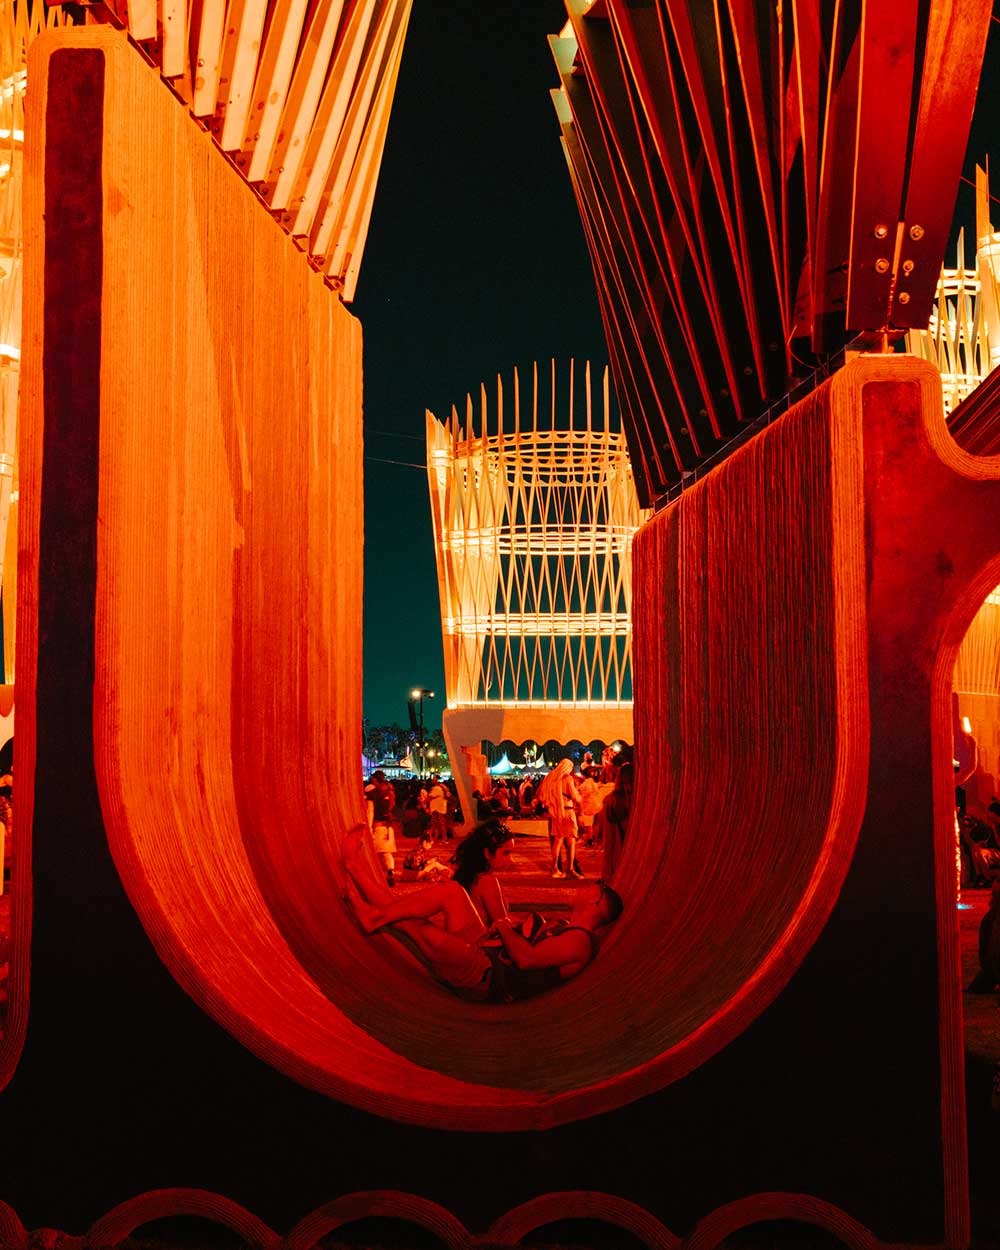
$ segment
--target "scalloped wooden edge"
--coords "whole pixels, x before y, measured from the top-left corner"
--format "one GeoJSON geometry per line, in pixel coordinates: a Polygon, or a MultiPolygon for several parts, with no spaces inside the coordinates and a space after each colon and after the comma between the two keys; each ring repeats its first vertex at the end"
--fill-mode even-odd
{"type": "Polygon", "coordinates": [[[477,1250],[481,1247],[518,1246],[545,1225],[570,1220],[600,1221],[629,1233],[651,1250],[715,1250],[725,1238],[756,1223],[791,1220],[831,1232],[850,1250],[892,1250],[896,1243],[883,1242],[871,1230],[837,1206],[807,1193],[763,1192],[723,1205],[701,1219],[687,1237],[681,1238],[641,1205],[601,1191],[553,1191],[516,1206],[496,1219],[485,1233],[473,1234],[448,1208],[421,1196],[393,1189],[352,1192],[315,1208],[282,1237],[241,1204],[208,1190],[180,1188],[147,1191],[119,1204],[95,1222],[84,1235],[73,1235],[53,1229],[27,1230],[12,1207],[0,1201],[0,1244],[7,1250],[29,1250],[30,1245],[57,1244],[61,1250],[103,1250],[121,1243],[151,1221],[188,1215],[234,1231],[253,1250],[315,1250],[322,1239],[349,1223],[372,1217],[392,1218],[413,1224],[433,1233],[448,1250],[477,1250]]]}

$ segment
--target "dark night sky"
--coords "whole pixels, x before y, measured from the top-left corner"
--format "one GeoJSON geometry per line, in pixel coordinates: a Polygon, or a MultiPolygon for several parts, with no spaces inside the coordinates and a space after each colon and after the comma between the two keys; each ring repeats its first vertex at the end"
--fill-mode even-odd
{"type": "Polygon", "coordinates": [[[366,517],[364,710],[375,723],[406,722],[406,694],[413,685],[427,685],[439,696],[425,711],[428,725],[438,726],[445,699],[439,608],[425,471],[373,461],[372,457],[421,463],[424,456],[424,410],[444,416],[485,380],[489,389],[499,371],[509,381],[515,364],[527,369],[533,361],[589,359],[603,367],[607,359],[594,284],[549,93],[558,80],[546,39],[566,22],[561,0],[502,6],[438,4],[415,0],[354,311],[362,323],[365,346],[366,517]]]}
{"type": "MultiPolygon", "coordinates": [[[[422,469],[381,463],[386,459],[422,464],[424,453],[424,409],[443,416],[482,382],[554,357],[564,367],[572,355],[603,366],[607,358],[592,275],[548,92],[558,81],[546,39],[566,22],[562,0],[540,0],[508,6],[447,5],[415,0],[354,311],[362,322],[365,345],[366,516],[364,710],[375,723],[405,722],[407,689],[423,683],[439,695],[427,709],[427,724],[437,726],[444,703],[442,647],[426,475],[422,469]]],[[[1000,40],[994,24],[964,173],[972,179],[975,162],[994,146],[1000,40]]],[[[960,192],[956,217],[974,235],[974,200],[967,186],[960,192]]]]}

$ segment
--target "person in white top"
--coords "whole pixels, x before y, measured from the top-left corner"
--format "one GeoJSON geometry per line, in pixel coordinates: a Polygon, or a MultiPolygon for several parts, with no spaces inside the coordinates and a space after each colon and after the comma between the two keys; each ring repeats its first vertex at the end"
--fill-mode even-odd
{"type": "Polygon", "coordinates": [[[447,794],[444,786],[440,781],[436,774],[431,777],[432,784],[428,796],[428,808],[430,816],[429,834],[433,840],[441,840],[447,836],[451,836],[447,829],[447,794]]]}
{"type": "Polygon", "coordinates": [[[593,766],[583,771],[583,778],[579,786],[579,791],[581,800],[578,818],[579,834],[585,845],[592,845],[593,841],[595,818],[602,808],[604,795],[595,775],[599,770],[593,766]]]}

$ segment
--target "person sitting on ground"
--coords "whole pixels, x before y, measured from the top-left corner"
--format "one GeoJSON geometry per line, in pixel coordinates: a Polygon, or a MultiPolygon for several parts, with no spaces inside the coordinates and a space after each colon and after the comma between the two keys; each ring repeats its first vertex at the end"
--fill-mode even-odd
{"type": "Polygon", "coordinates": [[[403,862],[402,880],[407,882],[422,881],[433,881],[450,877],[450,869],[437,858],[430,856],[434,845],[426,832],[420,840],[419,848],[414,848],[407,852],[403,862]]]}
{"type": "Polygon", "coordinates": [[[348,872],[347,898],[362,929],[369,934],[390,925],[406,934],[428,962],[432,974],[460,996],[471,1001],[506,1003],[535,996],[579,974],[595,957],[604,930],[618,918],[624,908],[620,896],[603,882],[577,893],[568,920],[541,926],[531,938],[517,931],[515,923],[508,915],[493,926],[501,945],[487,948],[480,940],[468,941],[468,935],[483,927],[465,889],[455,880],[429,886],[400,899],[391,895],[362,855],[363,826],[357,826],[346,835],[343,845],[344,865],[348,872]]]}
{"type": "Polygon", "coordinates": [[[513,836],[506,825],[494,819],[479,826],[457,846],[451,861],[456,865],[453,877],[467,892],[486,928],[508,914],[500,882],[494,874],[512,869],[513,836]]]}

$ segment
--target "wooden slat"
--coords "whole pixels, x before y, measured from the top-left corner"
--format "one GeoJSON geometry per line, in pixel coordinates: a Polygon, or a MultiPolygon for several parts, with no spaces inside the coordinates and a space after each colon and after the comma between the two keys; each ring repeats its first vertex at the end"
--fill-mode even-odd
{"type": "Polygon", "coordinates": [[[230,151],[240,147],[246,128],[259,49],[268,0],[242,0],[234,38],[227,41],[227,56],[224,62],[226,71],[223,85],[226,98],[224,119],[219,141],[223,150],[230,151]]]}
{"type": "MultiPolygon", "coordinates": [[[[334,46],[344,0],[319,0],[307,27],[303,44],[298,57],[283,112],[264,192],[272,209],[287,208],[292,187],[300,167],[334,46]]],[[[375,4],[378,0],[358,0],[359,4],[375,4]]]]}
{"type": "Polygon", "coordinates": [[[773,124],[774,103],[769,107],[765,93],[762,71],[766,44],[770,32],[758,32],[755,10],[751,0],[727,0],[734,37],[767,234],[783,321],[787,319],[782,278],[781,252],[770,142],[773,124]]]}
{"type": "Polygon", "coordinates": [[[964,155],[964,144],[956,143],[956,136],[968,134],[975,103],[980,71],[992,13],[991,0],[937,0],[930,7],[924,50],[922,81],[912,144],[912,154],[903,217],[905,226],[891,314],[893,324],[906,327],[926,325],[934,301],[939,268],[951,228],[952,216],[964,155]]]}
{"type": "Polygon", "coordinates": [[[857,125],[857,92],[861,52],[859,38],[852,39],[849,52],[841,44],[848,38],[843,29],[842,15],[839,6],[835,23],[820,166],[814,260],[812,267],[813,297],[813,349],[818,352],[824,349],[828,337],[842,334],[845,308],[850,247],[851,184],[842,172],[853,168],[857,125]],[[837,62],[844,62],[839,78],[834,78],[837,62]]]}
{"type": "Polygon", "coordinates": [[[391,37],[397,32],[403,14],[401,8],[393,1],[384,5],[379,24],[374,33],[354,91],[332,163],[332,170],[317,207],[318,224],[313,226],[311,251],[317,256],[328,256],[338,240],[338,228],[345,197],[365,131],[391,37]]]}
{"type": "Polygon", "coordinates": [[[129,32],[136,41],[145,41],[155,39],[157,34],[157,17],[156,0],[128,0],[127,8],[129,32]]]}
{"type": "Polygon", "coordinates": [[[162,70],[164,77],[169,79],[181,77],[185,72],[187,64],[187,0],[161,0],[160,15],[160,24],[162,43],[162,70]]]}
{"type": "Polygon", "coordinates": [[[198,33],[196,60],[193,69],[193,93],[191,111],[197,117],[208,117],[214,114],[217,102],[222,51],[222,42],[226,11],[226,0],[202,0],[200,23],[198,33]]]}
{"type": "Polygon", "coordinates": [[[270,167],[271,157],[295,64],[295,58],[307,9],[307,0],[275,0],[255,81],[251,105],[242,150],[251,154],[246,176],[251,183],[264,180],[270,167]]]}
{"type": "Polygon", "coordinates": [[[892,272],[903,191],[903,181],[909,145],[910,109],[917,30],[917,4],[895,0],[863,0],[862,43],[858,105],[857,148],[854,168],[850,263],[846,320],[848,329],[880,328],[888,323],[892,272]]]}
{"type": "Polygon", "coordinates": [[[390,58],[389,71],[384,76],[372,113],[371,138],[366,135],[358,161],[356,181],[358,194],[356,198],[348,191],[351,210],[346,216],[349,226],[349,236],[339,239],[335,256],[344,253],[338,272],[343,301],[350,303],[354,297],[374,203],[375,194],[404,44],[406,30],[413,0],[405,0],[402,16],[390,58]]]}
{"type": "Polygon", "coordinates": [[[604,21],[598,24],[583,21],[579,2],[568,7],[591,89],[593,120],[585,140],[589,149],[599,141],[605,153],[605,164],[615,185],[604,189],[619,202],[618,218],[629,239],[628,251],[635,259],[635,273],[643,289],[644,303],[658,339],[663,340],[666,320],[677,327],[689,350],[694,379],[700,393],[697,400],[684,407],[683,418],[696,455],[702,445],[720,436],[720,420],[715,397],[699,355],[693,351],[694,337],[688,303],[681,295],[683,255],[675,256],[664,217],[665,209],[659,202],[651,181],[651,169],[637,125],[636,112],[623,74],[624,60],[612,61],[614,50],[612,26],[604,21]],[[667,294],[666,307],[663,298],[664,288],[667,294]]]}
{"type": "MultiPolygon", "coordinates": [[[[294,237],[310,234],[322,191],[334,163],[338,140],[358,81],[358,72],[375,9],[373,5],[356,5],[337,49],[317,112],[306,153],[291,198],[292,204],[298,206],[291,230],[294,237]]],[[[383,22],[388,20],[389,6],[383,10],[383,22]]]]}

